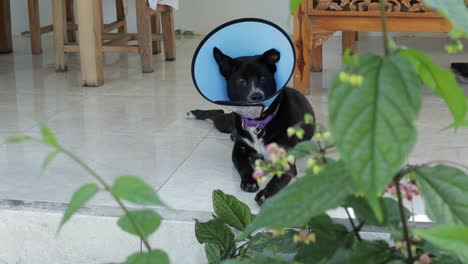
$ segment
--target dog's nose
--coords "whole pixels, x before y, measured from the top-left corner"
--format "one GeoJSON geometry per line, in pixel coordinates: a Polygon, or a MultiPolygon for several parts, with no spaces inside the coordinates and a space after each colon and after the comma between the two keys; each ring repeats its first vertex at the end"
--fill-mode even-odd
{"type": "Polygon", "coordinates": [[[264,95],[262,93],[257,92],[253,93],[250,97],[250,100],[253,101],[260,101],[264,99],[264,95]]]}

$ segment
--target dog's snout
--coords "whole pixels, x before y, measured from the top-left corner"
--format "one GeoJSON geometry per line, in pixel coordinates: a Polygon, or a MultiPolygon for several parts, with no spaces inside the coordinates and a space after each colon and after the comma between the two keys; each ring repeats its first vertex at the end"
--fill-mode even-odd
{"type": "Polygon", "coordinates": [[[253,101],[260,101],[264,99],[264,94],[263,94],[259,92],[256,92],[250,95],[250,100],[253,101]]]}

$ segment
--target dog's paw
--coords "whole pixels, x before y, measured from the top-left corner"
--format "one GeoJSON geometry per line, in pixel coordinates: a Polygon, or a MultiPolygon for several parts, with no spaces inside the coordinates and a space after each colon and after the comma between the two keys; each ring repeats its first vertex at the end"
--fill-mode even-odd
{"type": "Polygon", "coordinates": [[[262,190],[256,194],[255,199],[256,203],[260,206],[264,203],[267,198],[265,195],[265,189],[262,190]]]}
{"type": "Polygon", "coordinates": [[[192,112],[194,111],[190,111],[186,113],[186,119],[192,120],[197,118],[196,117],[194,113],[192,112]]]}
{"type": "Polygon", "coordinates": [[[257,182],[255,181],[242,181],[240,186],[243,191],[250,192],[252,193],[258,191],[259,187],[257,182]]]}

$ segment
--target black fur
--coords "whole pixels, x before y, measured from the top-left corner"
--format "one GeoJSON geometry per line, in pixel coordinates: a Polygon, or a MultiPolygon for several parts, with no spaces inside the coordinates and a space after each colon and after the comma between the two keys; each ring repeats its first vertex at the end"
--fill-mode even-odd
{"type": "MultiPolygon", "coordinates": [[[[259,188],[258,184],[252,177],[255,160],[265,158],[250,143],[254,141],[255,136],[257,140],[262,140],[264,146],[274,142],[287,149],[294,147],[299,141],[296,137],[288,138],[287,133],[287,128],[300,126],[306,131],[303,140],[311,139],[315,130],[314,125],[305,125],[303,122],[305,114],[310,114],[314,115],[312,107],[304,96],[292,88],[284,88],[273,103],[263,115],[261,120],[278,109],[277,113],[267,126],[256,135],[243,127],[241,117],[236,113],[226,113],[222,110],[194,110],[188,113],[189,117],[202,120],[212,120],[216,129],[224,133],[231,133],[231,138],[234,142],[232,157],[233,163],[241,177],[241,189],[248,192],[257,192],[259,188]]],[[[280,53],[273,49],[268,51],[261,55],[236,58],[230,58],[215,47],[214,56],[227,83],[228,95],[232,101],[246,101],[251,102],[260,101],[273,95],[276,89],[274,74],[276,70],[276,64],[280,59],[280,53]]],[[[257,193],[255,200],[260,204],[266,199],[284,188],[297,173],[293,163],[291,170],[280,178],[274,177],[263,190],[257,193]]]]}

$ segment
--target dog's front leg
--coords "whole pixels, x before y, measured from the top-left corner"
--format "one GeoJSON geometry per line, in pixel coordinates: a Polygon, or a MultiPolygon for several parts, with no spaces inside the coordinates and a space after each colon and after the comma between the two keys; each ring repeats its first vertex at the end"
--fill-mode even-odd
{"type": "Polygon", "coordinates": [[[251,161],[251,156],[255,154],[254,151],[244,146],[240,143],[235,143],[232,154],[232,160],[235,167],[240,175],[241,179],[241,183],[240,188],[247,192],[254,192],[258,191],[259,187],[257,181],[253,179],[252,175],[254,170],[251,161]]]}
{"type": "Polygon", "coordinates": [[[284,173],[281,177],[275,176],[270,180],[265,188],[256,194],[255,200],[257,204],[262,205],[265,200],[270,197],[277,193],[281,190],[288,185],[292,178],[292,177],[296,176],[297,172],[297,170],[295,164],[292,164],[290,170],[284,173]]]}

